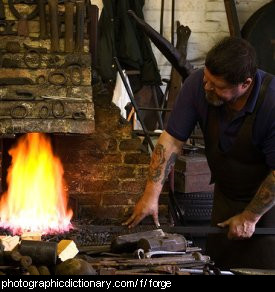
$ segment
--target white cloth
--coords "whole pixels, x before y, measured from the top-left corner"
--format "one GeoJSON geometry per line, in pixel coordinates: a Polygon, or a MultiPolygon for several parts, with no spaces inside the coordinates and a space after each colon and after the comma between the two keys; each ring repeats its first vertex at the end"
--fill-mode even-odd
{"type": "MultiPolygon", "coordinates": [[[[129,103],[131,103],[131,101],[119,73],[117,73],[116,83],[113,95],[112,101],[115,105],[121,109],[121,114],[126,120],[127,118],[127,114],[125,108],[125,106],[129,103]]],[[[125,71],[123,71],[123,73],[126,79],[128,85],[130,89],[131,89],[129,81],[127,76],[125,73],[125,71]]]]}
{"type": "MultiPolygon", "coordinates": [[[[125,109],[125,107],[128,103],[132,103],[131,102],[130,98],[127,92],[119,72],[118,71],[116,79],[116,83],[113,95],[112,101],[116,106],[120,108],[122,117],[126,119],[127,119],[127,113],[125,109]]],[[[136,113],[134,113],[134,118],[133,129],[136,130],[142,130],[140,123],[137,119],[136,113]]],[[[132,92],[128,77],[125,73],[125,70],[122,70],[130,90],[131,90],[131,94],[132,92]]]]}

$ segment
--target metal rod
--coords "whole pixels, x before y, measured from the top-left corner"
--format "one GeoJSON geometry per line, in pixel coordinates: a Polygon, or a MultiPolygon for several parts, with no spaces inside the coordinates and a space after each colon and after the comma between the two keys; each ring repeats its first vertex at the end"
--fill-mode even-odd
{"type": "MultiPolygon", "coordinates": [[[[171,233],[186,234],[224,234],[228,232],[228,228],[224,228],[208,226],[170,226],[164,225],[159,227],[161,229],[165,232],[171,233]]],[[[86,225],[93,233],[100,232],[110,232],[119,233],[127,231],[128,234],[130,229],[126,226],[112,225],[86,225]]],[[[256,227],[254,234],[257,235],[275,235],[275,228],[268,228],[256,227]]],[[[156,229],[156,225],[139,225],[132,229],[132,233],[147,230],[147,231],[156,229]]],[[[81,226],[76,225],[75,228],[81,228],[81,226]]]]}
{"type": "Polygon", "coordinates": [[[161,0],[161,9],[160,24],[160,35],[164,36],[163,35],[163,25],[164,11],[164,0],[161,0]]]}
{"type": "Polygon", "coordinates": [[[241,32],[239,23],[238,18],[237,12],[235,4],[235,0],[224,0],[224,3],[227,17],[230,34],[231,36],[240,37],[241,37],[241,32]]]}
{"type": "Polygon", "coordinates": [[[58,0],[49,0],[48,3],[49,7],[50,19],[50,24],[51,50],[53,52],[59,52],[60,50],[59,41],[59,37],[58,18],[58,0]]]}
{"type": "Polygon", "coordinates": [[[122,69],[117,57],[114,57],[114,60],[116,64],[118,71],[122,80],[126,90],[133,106],[136,112],[137,117],[141,125],[145,135],[147,141],[152,151],[154,150],[154,146],[151,139],[149,135],[146,127],[143,121],[140,116],[140,112],[135,100],[132,92],[126,80],[122,69]]]}
{"type": "MultiPolygon", "coordinates": [[[[159,103],[157,97],[156,87],[154,84],[152,87],[153,100],[155,104],[156,107],[159,108],[159,103]]],[[[165,128],[164,127],[161,114],[158,110],[157,112],[159,127],[161,130],[165,128]]]]}
{"type": "Polygon", "coordinates": [[[175,19],[175,0],[172,0],[172,9],[171,24],[171,42],[174,47],[175,44],[174,37],[174,33],[175,29],[174,31],[175,19]]]}
{"type": "Polygon", "coordinates": [[[83,52],[84,46],[84,28],[85,10],[85,4],[83,0],[78,0],[80,1],[76,1],[76,28],[75,47],[75,51],[78,52],[83,52]]]}
{"type": "Polygon", "coordinates": [[[47,30],[46,13],[46,9],[45,4],[46,6],[45,0],[38,0],[38,3],[39,15],[40,33],[40,39],[46,39],[48,35],[47,30]]]}
{"type": "Polygon", "coordinates": [[[66,1],[68,2],[65,2],[65,52],[73,52],[74,47],[73,38],[73,32],[74,34],[73,28],[74,10],[74,3],[70,1],[66,1]]]}

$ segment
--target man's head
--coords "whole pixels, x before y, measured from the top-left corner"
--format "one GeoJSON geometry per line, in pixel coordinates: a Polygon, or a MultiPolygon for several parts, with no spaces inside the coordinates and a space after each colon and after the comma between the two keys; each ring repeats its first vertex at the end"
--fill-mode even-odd
{"type": "Polygon", "coordinates": [[[234,37],[226,37],[213,47],[207,54],[205,64],[204,86],[206,91],[206,96],[211,100],[217,101],[215,105],[219,105],[225,102],[232,102],[245,93],[249,88],[256,73],[257,68],[256,59],[256,54],[254,48],[246,41],[242,39],[234,37]]]}

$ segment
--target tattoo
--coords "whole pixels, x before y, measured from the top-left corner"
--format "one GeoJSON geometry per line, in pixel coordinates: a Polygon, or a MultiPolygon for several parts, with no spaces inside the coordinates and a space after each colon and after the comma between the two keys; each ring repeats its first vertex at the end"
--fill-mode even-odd
{"type": "Polygon", "coordinates": [[[265,180],[259,189],[255,196],[246,209],[247,210],[257,214],[262,215],[272,207],[275,205],[275,171],[273,171],[265,180]]]}
{"type": "Polygon", "coordinates": [[[165,171],[164,177],[162,181],[162,184],[164,184],[166,179],[167,179],[170,172],[175,163],[177,156],[177,154],[176,153],[172,153],[168,161],[166,166],[165,171]]]}
{"type": "Polygon", "coordinates": [[[159,144],[157,144],[153,152],[151,162],[149,167],[148,180],[150,180],[154,182],[158,182],[160,179],[161,175],[162,167],[165,161],[165,159],[164,154],[166,150],[163,145],[159,144]]]}

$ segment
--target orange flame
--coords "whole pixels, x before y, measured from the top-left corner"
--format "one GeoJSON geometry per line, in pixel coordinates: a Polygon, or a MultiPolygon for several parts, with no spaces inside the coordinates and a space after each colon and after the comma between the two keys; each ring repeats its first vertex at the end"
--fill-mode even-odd
{"type": "Polygon", "coordinates": [[[71,227],[70,221],[73,215],[72,210],[67,210],[67,197],[63,177],[63,168],[59,159],[53,154],[50,141],[42,133],[27,134],[20,138],[16,146],[11,149],[9,153],[12,157],[12,162],[8,172],[7,180],[8,186],[8,191],[2,195],[0,202],[0,214],[1,218],[0,225],[2,227],[11,229],[14,234],[28,231],[45,233],[63,232],[69,230],[71,227]]]}

